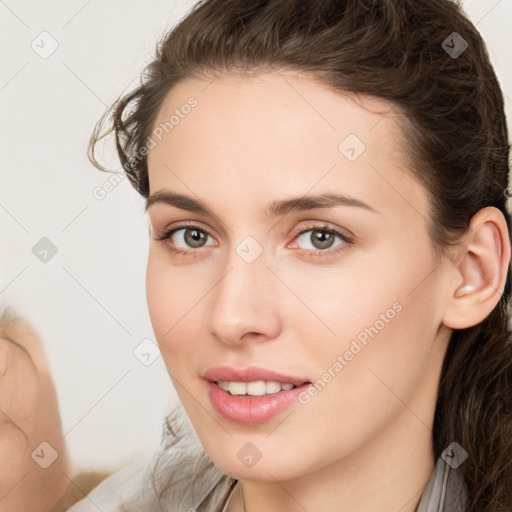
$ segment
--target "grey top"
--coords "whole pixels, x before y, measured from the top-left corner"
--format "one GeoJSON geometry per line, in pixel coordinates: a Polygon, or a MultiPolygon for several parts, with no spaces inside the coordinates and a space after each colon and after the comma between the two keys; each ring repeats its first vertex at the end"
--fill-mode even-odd
{"type": "MultiPolygon", "coordinates": [[[[181,439],[178,443],[160,454],[160,460],[157,454],[147,457],[112,474],[103,481],[86,497],[70,508],[67,512],[167,512],[196,512],[203,511],[244,512],[240,482],[229,478],[218,469],[207,457],[198,442],[181,439]],[[157,499],[163,488],[169,488],[161,500],[157,499]],[[200,478],[192,478],[200,474],[200,478]]],[[[416,512],[464,512],[466,496],[463,481],[459,470],[453,468],[440,457],[437,462],[425,488],[416,512]]]]}

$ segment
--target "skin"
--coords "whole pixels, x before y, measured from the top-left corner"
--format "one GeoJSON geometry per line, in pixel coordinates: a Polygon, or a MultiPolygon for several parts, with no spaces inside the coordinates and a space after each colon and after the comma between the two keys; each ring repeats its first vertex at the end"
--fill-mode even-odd
{"type": "Polygon", "coordinates": [[[7,512],[26,510],[45,512],[50,511],[64,493],[70,482],[70,466],[62,435],[56,392],[41,341],[34,329],[27,322],[15,317],[0,328],[0,436],[0,452],[2,460],[10,462],[0,465],[0,510],[7,512]],[[45,446],[38,448],[42,442],[48,443],[54,451],[45,446]],[[47,468],[43,467],[50,458],[55,459],[47,468]],[[36,458],[31,457],[35,450],[36,458]],[[35,462],[40,459],[42,465],[35,462]]]}
{"type": "Polygon", "coordinates": [[[0,465],[0,511],[5,512],[18,512],[28,510],[32,512],[64,512],[74,503],[82,498],[109,474],[102,472],[78,472],[70,462],[63,436],[56,391],[41,338],[33,327],[23,318],[13,317],[0,324],[0,459],[8,462],[0,465]],[[51,449],[46,445],[41,446],[42,442],[49,443],[51,449]],[[52,462],[46,467],[45,463],[52,462]]]}
{"type": "Polygon", "coordinates": [[[452,329],[476,325],[494,308],[503,290],[510,251],[504,216],[494,207],[479,211],[463,241],[461,258],[436,260],[427,231],[428,193],[410,173],[401,147],[402,135],[387,102],[374,98],[345,96],[295,72],[262,72],[250,77],[224,73],[215,79],[189,78],[169,91],[154,124],[163,123],[193,95],[199,104],[148,152],[150,194],[167,190],[202,200],[215,215],[195,213],[158,201],[148,208],[151,241],[147,269],[147,300],[154,331],[167,367],[180,398],[208,455],[224,472],[242,481],[246,511],[313,510],[355,512],[414,511],[434,466],[432,427],[441,366],[452,329]],[[296,402],[283,413],[261,425],[242,426],[223,419],[211,405],[201,373],[220,364],[240,367],[254,365],[316,382],[348,348],[359,333],[376,322],[396,302],[402,308],[306,406],[296,402]],[[290,213],[273,219],[263,212],[273,200],[324,192],[341,193],[368,203],[376,212],[348,205],[290,213]],[[317,248],[308,234],[297,236],[305,228],[323,230],[324,224],[352,235],[353,244],[336,237],[331,248],[317,248]],[[177,223],[189,223],[209,234],[202,247],[186,245],[182,230],[166,241],[157,239],[177,223]],[[367,149],[352,163],[337,148],[350,132],[365,143],[367,149]],[[257,240],[263,252],[253,263],[246,263],[235,250],[248,235],[257,240]],[[247,468],[236,454],[250,441],[263,455],[255,465],[247,468]],[[459,296],[462,286],[472,285],[475,291],[459,296]],[[171,253],[172,247],[186,251],[184,255],[171,253]]]}

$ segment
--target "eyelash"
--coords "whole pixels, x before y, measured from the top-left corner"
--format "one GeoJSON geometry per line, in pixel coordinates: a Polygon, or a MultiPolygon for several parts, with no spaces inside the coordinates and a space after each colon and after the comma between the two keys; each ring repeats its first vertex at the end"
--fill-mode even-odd
{"type": "MultiPolygon", "coordinates": [[[[301,249],[304,251],[315,257],[325,257],[344,249],[346,245],[353,244],[353,238],[342,232],[325,224],[323,226],[313,225],[309,225],[294,235],[293,240],[310,231],[316,231],[331,234],[339,237],[344,242],[340,244],[333,249],[317,250],[313,250],[301,249]]],[[[160,236],[155,238],[156,241],[163,242],[169,240],[174,233],[183,229],[195,229],[213,238],[213,236],[205,229],[193,224],[185,224],[177,227],[173,227],[167,230],[160,236]]],[[[192,253],[201,252],[197,249],[192,249],[189,251],[178,249],[169,245],[169,251],[174,254],[179,255],[192,256],[192,257],[197,255],[192,253]]]]}

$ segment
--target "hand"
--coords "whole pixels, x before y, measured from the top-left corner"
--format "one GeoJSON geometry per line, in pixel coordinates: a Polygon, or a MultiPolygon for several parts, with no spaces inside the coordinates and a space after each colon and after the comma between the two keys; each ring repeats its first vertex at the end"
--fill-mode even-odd
{"type": "Polygon", "coordinates": [[[41,340],[29,323],[10,314],[5,314],[0,321],[0,512],[50,512],[65,492],[70,483],[70,466],[63,437],[56,392],[44,352],[41,340]],[[48,443],[51,448],[46,445],[40,446],[43,442],[48,443]]]}

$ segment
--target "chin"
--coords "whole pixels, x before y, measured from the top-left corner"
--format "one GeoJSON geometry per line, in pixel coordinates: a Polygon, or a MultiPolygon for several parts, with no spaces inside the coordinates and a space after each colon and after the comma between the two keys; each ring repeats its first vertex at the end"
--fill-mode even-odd
{"type": "Polygon", "coordinates": [[[282,481],[297,477],[302,474],[301,467],[298,466],[297,461],[298,457],[293,457],[292,460],[283,460],[283,454],[278,452],[269,456],[262,454],[258,457],[257,453],[253,445],[249,442],[240,450],[238,450],[234,453],[230,450],[227,456],[228,450],[219,450],[207,451],[208,456],[221,471],[233,478],[240,480],[246,480],[267,482],[282,481]],[[252,451],[252,460],[250,454],[252,451]]]}

